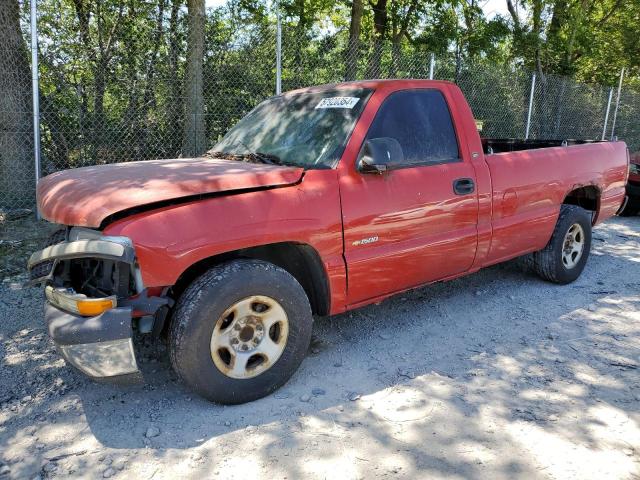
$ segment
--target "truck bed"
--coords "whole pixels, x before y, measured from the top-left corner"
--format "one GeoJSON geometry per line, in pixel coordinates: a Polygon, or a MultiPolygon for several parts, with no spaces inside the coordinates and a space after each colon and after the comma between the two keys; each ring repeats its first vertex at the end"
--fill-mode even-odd
{"type": "MultiPolygon", "coordinates": [[[[626,156],[626,145],[622,142],[601,142],[590,144],[560,146],[543,148],[538,143],[537,149],[490,154],[484,157],[490,171],[493,198],[492,237],[491,248],[487,258],[490,265],[514,256],[514,252],[542,249],[548,241],[555,225],[559,211],[559,206],[563,203],[568,192],[578,187],[589,187],[596,202],[592,209],[596,213],[594,224],[614,215],[624,197],[627,165],[623,160],[626,156]]],[[[587,206],[583,203],[575,203],[581,206],[587,206]]]]}
{"type": "Polygon", "coordinates": [[[595,143],[599,143],[602,141],[594,140],[580,140],[570,139],[560,140],[550,139],[548,140],[544,139],[536,140],[493,138],[481,138],[483,149],[485,154],[489,154],[546,148],[553,147],[577,145],[595,143]]]}

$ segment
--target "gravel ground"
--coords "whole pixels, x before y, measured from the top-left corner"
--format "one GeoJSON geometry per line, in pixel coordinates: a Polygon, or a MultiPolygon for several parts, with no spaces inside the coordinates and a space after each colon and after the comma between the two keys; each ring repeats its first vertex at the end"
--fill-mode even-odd
{"type": "Polygon", "coordinates": [[[12,211],[18,218],[7,218],[7,213],[0,209],[0,280],[13,275],[18,275],[23,272],[27,261],[32,252],[41,248],[44,241],[58,227],[43,221],[37,221],[33,212],[25,209],[12,211]]]}
{"type": "Polygon", "coordinates": [[[228,408],[203,401],[183,387],[169,368],[165,347],[137,341],[146,383],[121,387],[95,383],[72,371],[56,353],[42,326],[42,292],[20,287],[20,278],[5,279],[0,287],[0,478],[104,477],[148,479],[185,477],[256,478],[518,478],[640,478],[640,218],[614,219],[596,229],[592,254],[582,277],[572,285],[557,286],[546,283],[511,262],[462,279],[417,290],[355,312],[315,321],[313,345],[299,372],[282,389],[264,400],[228,408]]]}

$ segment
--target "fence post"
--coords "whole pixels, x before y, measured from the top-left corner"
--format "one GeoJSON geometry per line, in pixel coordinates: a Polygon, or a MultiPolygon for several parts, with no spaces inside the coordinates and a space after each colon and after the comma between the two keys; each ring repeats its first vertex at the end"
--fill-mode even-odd
{"type": "Polygon", "coordinates": [[[611,87],[609,93],[604,122],[603,130],[601,140],[604,141],[606,137],[606,132],[607,126],[610,110],[612,100],[613,92],[613,87],[611,87]]]}
{"type": "Polygon", "coordinates": [[[534,96],[536,81],[536,74],[533,72],[532,77],[530,96],[526,128],[525,136],[525,140],[528,140],[529,137],[531,121],[533,105],[534,96]]]}
{"type": "Polygon", "coordinates": [[[614,110],[614,114],[612,122],[611,135],[610,141],[614,139],[615,128],[617,117],[618,110],[620,102],[622,84],[625,70],[623,66],[621,71],[620,76],[617,94],[616,105],[614,110]]]}
{"type": "MultiPolygon", "coordinates": [[[[198,127],[198,113],[194,112],[192,115],[194,128],[193,129],[193,148],[191,152],[190,151],[190,156],[194,157],[198,157],[200,154],[198,143],[199,136],[198,127]]],[[[198,106],[193,105],[192,106],[196,111],[198,106]]]]}
{"type": "MultiPolygon", "coordinates": [[[[30,10],[31,52],[32,75],[33,131],[34,150],[35,178],[36,187],[39,180],[41,167],[40,162],[40,123],[39,100],[39,87],[38,60],[37,21],[37,7],[36,0],[31,0],[30,10]]],[[[40,221],[40,214],[36,207],[36,217],[40,221]]]]}
{"type": "Polygon", "coordinates": [[[435,54],[433,53],[431,53],[430,64],[429,75],[429,79],[432,80],[434,79],[435,63],[435,54]]]}
{"type": "Polygon", "coordinates": [[[276,95],[282,94],[281,80],[282,82],[282,36],[281,17],[280,13],[279,4],[277,4],[276,7],[277,24],[276,41],[276,95]]]}

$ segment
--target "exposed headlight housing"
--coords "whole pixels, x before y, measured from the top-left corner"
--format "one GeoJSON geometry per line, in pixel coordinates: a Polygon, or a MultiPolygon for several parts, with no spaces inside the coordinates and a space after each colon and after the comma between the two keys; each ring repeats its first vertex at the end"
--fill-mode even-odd
{"type": "Polygon", "coordinates": [[[115,296],[100,298],[89,298],[85,295],[76,293],[69,289],[61,288],[55,288],[52,286],[45,287],[45,294],[48,301],[52,304],[68,312],[84,316],[96,316],[101,314],[108,310],[117,307],[117,300],[115,296]]]}

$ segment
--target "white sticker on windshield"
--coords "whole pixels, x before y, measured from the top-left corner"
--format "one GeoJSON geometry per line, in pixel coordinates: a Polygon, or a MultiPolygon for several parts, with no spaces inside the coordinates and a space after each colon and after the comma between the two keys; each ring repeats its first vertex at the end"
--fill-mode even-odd
{"type": "Polygon", "coordinates": [[[330,98],[323,98],[315,108],[317,109],[334,108],[352,109],[356,105],[359,100],[359,97],[332,97],[330,98]]]}

